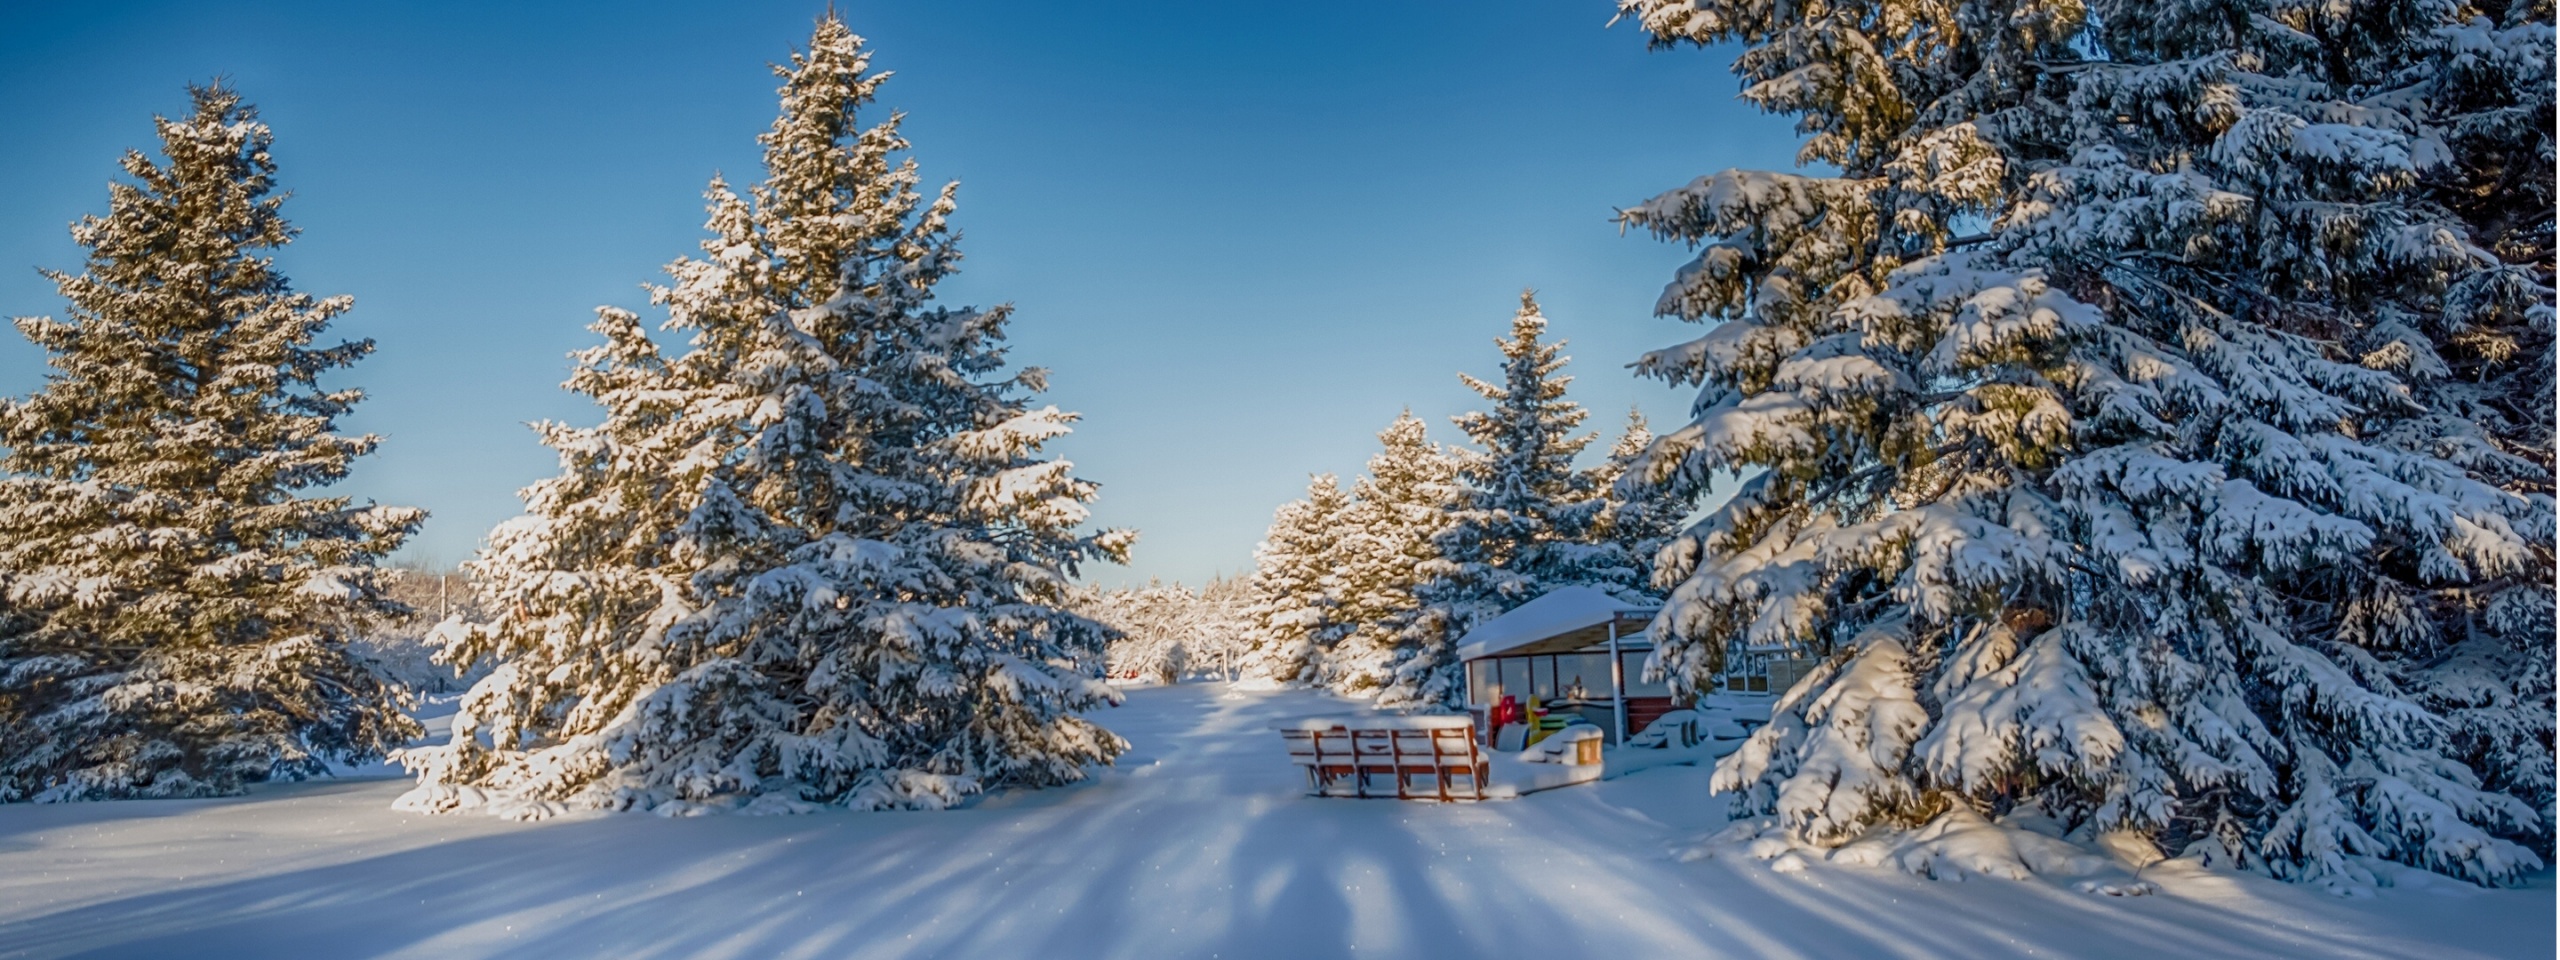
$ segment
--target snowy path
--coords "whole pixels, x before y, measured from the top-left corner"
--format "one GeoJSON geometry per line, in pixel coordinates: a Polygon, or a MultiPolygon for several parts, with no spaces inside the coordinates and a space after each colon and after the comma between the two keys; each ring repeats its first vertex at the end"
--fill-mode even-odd
{"type": "Polygon", "coordinates": [[[1702,771],[1675,767],[1507,802],[1454,806],[1304,798],[1266,722],[1343,706],[1308,693],[1235,693],[1197,685],[1133,692],[1128,706],[1101,717],[1135,744],[1122,766],[1079,788],[1008,795],[956,812],[676,819],[613,815],[534,824],[399,814],[387,808],[403,781],[349,781],[268,788],[247,799],[0,807],[0,957],[832,957],[1081,958],[1545,957],[1626,960],[1677,957],[2552,957],[2554,898],[2548,872],[2528,891],[2482,891],[2446,882],[2351,902],[2252,878],[2160,874],[2164,895],[2117,901],[2038,882],[1936,882],[1824,864],[1790,877],[1755,863],[1673,862],[1661,850],[1721,819],[1704,797],[1702,771]]]}

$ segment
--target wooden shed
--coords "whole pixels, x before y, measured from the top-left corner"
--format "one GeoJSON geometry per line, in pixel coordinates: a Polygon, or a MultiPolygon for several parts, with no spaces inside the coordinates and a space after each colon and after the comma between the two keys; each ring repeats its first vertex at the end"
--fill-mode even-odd
{"type": "Polygon", "coordinates": [[[1578,713],[1609,734],[1616,745],[1675,706],[1668,684],[1642,681],[1644,663],[1651,652],[1646,630],[1658,607],[1630,604],[1592,587],[1568,587],[1552,591],[1474,629],[1462,637],[1456,651],[1466,670],[1466,704],[1481,738],[1491,743],[1493,709],[1508,697],[1524,705],[1534,698],[1544,711],[1578,713]]]}

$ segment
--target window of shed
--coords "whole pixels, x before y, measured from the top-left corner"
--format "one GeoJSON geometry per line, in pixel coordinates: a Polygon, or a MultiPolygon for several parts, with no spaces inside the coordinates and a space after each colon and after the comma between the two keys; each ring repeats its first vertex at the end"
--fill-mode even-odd
{"type": "Polygon", "coordinates": [[[1645,664],[1649,654],[1643,651],[1623,651],[1621,655],[1628,695],[1632,697],[1666,697],[1672,695],[1667,681],[1647,681],[1643,679],[1645,664]]]}
{"type": "Polygon", "coordinates": [[[1574,691],[1580,690],[1585,699],[1607,699],[1610,694],[1608,683],[1608,653],[1566,653],[1556,656],[1556,689],[1564,692],[1564,696],[1574,696],[1574,691]]]}
{"type": "Polygon", "coordinates": [[[1478,660],[1467,663],[1471,704],[1488,706],[1499,702],[1502,690],[1498,660],[1478,660]]]}

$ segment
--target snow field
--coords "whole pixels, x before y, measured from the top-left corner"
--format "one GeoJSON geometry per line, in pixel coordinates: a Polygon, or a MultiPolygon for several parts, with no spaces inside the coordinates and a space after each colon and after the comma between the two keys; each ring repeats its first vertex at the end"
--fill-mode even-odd
{"type": "Polygon", "coordinates": [[[1368,956],[1741,957],[2551,957],[2554,914],[2549,873],[2524,890],[2484,890],[2437,879],[2354,902],[2254,877],[2152,870],[2160,895],[2110,899],[2042,881],[1937,881],[1816,861],[1789,875],[1744,858],[1678,862],[1668,850],[1724,823],[1722,799],[1705,797],[1705,770],[1677,766],[1506,802],[1453,805],[1307,798],[1268,723],[1287,716],[1345,710],[1347,703],[1307,691],[1244,692],[1202,684],[1129,690],[1127,706],[1098,717],[1134,744],[1119,766],[1078,787],[1002,794],[941,813],[827,813],[792,817],[592,815],[528,824],[475,816],[426,816],[389,810],[406,779],[347,780],[261,788],[247,799],[0,806],[0,957],[735,958],[789,957],[1292,958],[1368,956]]]}

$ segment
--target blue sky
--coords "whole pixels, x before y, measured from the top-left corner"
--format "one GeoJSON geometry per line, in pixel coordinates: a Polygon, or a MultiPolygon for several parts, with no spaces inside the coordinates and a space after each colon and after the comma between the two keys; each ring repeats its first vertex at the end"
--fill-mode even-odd
{"type": "MultiPolygon", "coordinates": [[[[1189,579],[1246,568],[1271,511],[1320,470],[1356,473],[1386,422],[1409,406],[1446,442],[1461,439],[1447,418],[1476,404],[1454,373],[1489,372],[1519,289],[1534,286],[1573,359],[1574,392],[1606,432],[1636,403],[1663,425],[1686,407],[1687,394],[1626,373],[1634,356],[1697,332],[1649,309],[1685,250],[1615,230],[1611,211],[1726,166],[1788,168],[1796,142],[1785,123],[1739,103],[1722,51],[1650,52],[1607,2],[941,3],[854,0],[837,5],[872,45],[927,181],[959,179],[966,262],[946,300],[1017,305],[1016,360],[1052,368],[1052,400],[1087,419],[1058,449],[1103,488],[1097,521],[1143,531],[1134,564],[1091,579],[1189,579]]],[[[344,378],[371,394],[347,426],[386,437],[346,487],[356,494],[434,511],[406,558],[450,564],[518,508],[513,491],[555,467],[524,421],[594,422],[594,408],[557,388],[597,304],[646,308],[641,286],[700,237],[700,192],[712,173],[757,178],[755,138],[775,112],[769,64],[804,40],[822,2],[738,3],[170,3],[9,5],[0,16],[0,233],[0,315],[57,314],[62,303],[34,267],[78,268],[65,224],[102,207],[119,152],[153,145],[149,117],[184,109],[184,83],[222,76],[243,90],[274,128],[288,215],[304,232],[281,260],[301,290],[356,297],[338,332],[378,340],[379,351],[344,378]]],[[[0,334],[0,393],[24,394],[42,383],[42,354],[13,334],[0,334]]]]}

